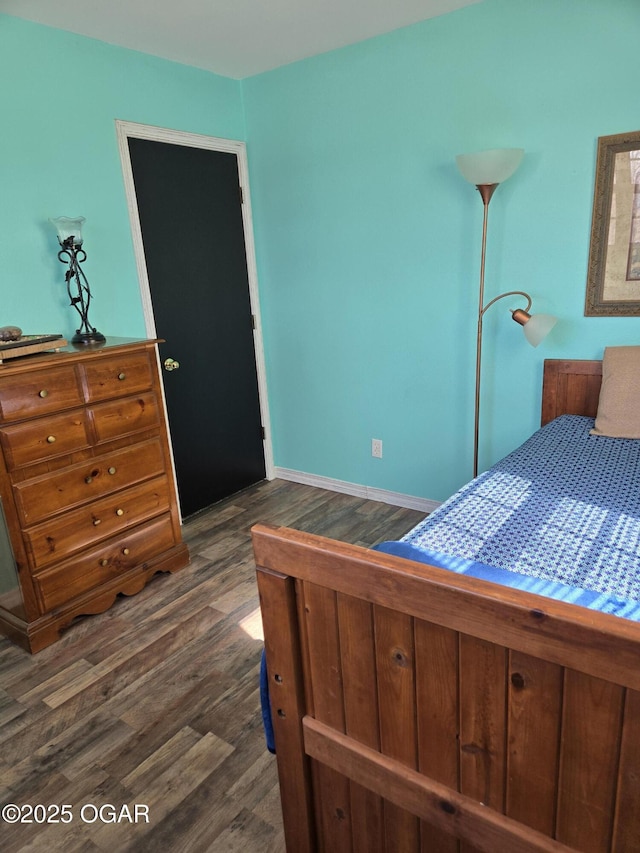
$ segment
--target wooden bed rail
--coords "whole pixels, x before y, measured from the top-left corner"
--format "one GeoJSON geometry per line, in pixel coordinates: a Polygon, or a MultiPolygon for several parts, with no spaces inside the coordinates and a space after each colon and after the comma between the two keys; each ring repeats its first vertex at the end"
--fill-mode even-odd
{"type": "Polygon", "coordinates": [[[291,530],[260,526],[253,529],[287,849],[291,853],[381,851],[452,853],[529,853],[533,851],[637,851],[640,834],[640,804],[637,789],[640,764],[640,626],[624,620],[354,546],[291,530]]]}
{"type": "Polygon", "coordinates": [[[476,848],[492,851],[504,850],[510,853],[569,853],[572,849],[489,809],[480,803],[430,779],[416,771],[307,716],[303,718],[304,743],[307,755],[399,807],[445,832],[474,844],[476,848]]]}

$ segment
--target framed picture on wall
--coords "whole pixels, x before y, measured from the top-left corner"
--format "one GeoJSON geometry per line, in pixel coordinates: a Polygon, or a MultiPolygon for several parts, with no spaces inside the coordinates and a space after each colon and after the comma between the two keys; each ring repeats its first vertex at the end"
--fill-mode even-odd
{"type": "Polygon", "coordinates": [[[640,131],[600,137],[598,141],[595,183],[585,308],[585,316],[640,316],[640,131]]]}

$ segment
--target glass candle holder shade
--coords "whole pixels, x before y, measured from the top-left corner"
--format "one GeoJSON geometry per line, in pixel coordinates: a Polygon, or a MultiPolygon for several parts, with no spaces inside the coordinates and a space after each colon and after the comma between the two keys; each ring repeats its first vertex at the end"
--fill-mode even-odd
{"type": "Polygon", "coordinates": [[[63,217],[51,218],[49,220],[56,229],[59,243],[63,246],[71,237],[73,246],[79,247],[83,244],[82,228],[83,224],[86,220],[85,217],[63,217]]]}

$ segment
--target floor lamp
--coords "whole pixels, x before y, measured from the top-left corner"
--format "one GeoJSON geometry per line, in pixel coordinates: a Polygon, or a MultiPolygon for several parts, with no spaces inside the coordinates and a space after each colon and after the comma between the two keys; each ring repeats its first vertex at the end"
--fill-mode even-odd
{"type": "Polygon", "coordinates": [[[518,168],[524,153],[523,149],[493,149],[471,154],[459,155],[456,159],[457,165],[464,178],[475,185],[480,194],[484,206],[477,327],[475,392],[474,447],[473,477],[478,475],[478,448],[480,404],[482,338],[483,317],[487,310],[498,301],[506,297],[515,296],[524,297],[527,301],[526,307],[512,310],[512,319],[522,326],[527,341],[533,346],[537,346],[557,322],[555,317],[543,314],[533,315],[528,314],[532,304],[531,296],[522,291],[511,291],[500,294],[484,305],[484,287],[487,231],[489,203],[498,185],[509,178],[518,168]]]}

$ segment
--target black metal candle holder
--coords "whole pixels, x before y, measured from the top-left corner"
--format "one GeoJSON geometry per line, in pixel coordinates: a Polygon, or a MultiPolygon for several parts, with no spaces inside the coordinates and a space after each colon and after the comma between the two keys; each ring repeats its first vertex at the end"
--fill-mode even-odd
{"type": "Polygon", "coordinates": [[[73,344],[90,344],[106,341],[105,336],[89,323],[88,314],[91,301],[91,290],[86,276],[80,265],[86,260],[86,253],[82,247],[82,238],[72,234],[63,239],[59,238],[61,249],[58,254],[58,260],[68,265],[65,278],[70,303],[80,315],[81,323],[72,339],[73,344]]]}

